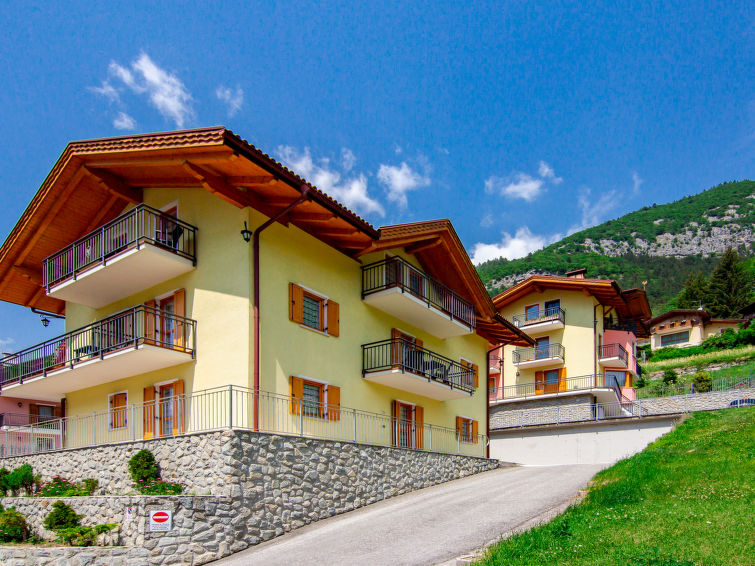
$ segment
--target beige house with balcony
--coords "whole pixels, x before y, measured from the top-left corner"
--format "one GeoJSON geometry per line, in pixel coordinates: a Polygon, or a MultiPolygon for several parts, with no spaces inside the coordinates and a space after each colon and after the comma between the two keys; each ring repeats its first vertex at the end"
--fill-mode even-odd
{"type": "Polygon", "coordinates": [[[675,309],[662,314],[649,320],[648,325],[650,329],[651,349],[655,350],[667,347],[687,347],[701,345],[704,340],[728,329],[736,330],[740,324],[747,322],[747,318],[729,319],[715,319],[706,311],[702,309],[675,309]]]}

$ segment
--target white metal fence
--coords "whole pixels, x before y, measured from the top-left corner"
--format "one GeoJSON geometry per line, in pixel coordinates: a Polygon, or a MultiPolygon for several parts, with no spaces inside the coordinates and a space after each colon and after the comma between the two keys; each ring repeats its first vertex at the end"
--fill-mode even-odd
{"type": "Polygon", "coordinates": [[[431,424],[394,418],[390,415],[374,413],[338,405],[322,404],[273,393],[232,386],[228,386],[173,397],[166,400],[114,407],[105,412],[95,412],[90,415],[51,419],[23,426],[4,426],[0,428],[0,456],[14,456],[156,438],[167,438],[192,433],[228,429],[244,430],[321,439],[484,457],[486,453],[487,436],[431,424]],[[255,426],[255,400],[258,407],[255,426]]]}

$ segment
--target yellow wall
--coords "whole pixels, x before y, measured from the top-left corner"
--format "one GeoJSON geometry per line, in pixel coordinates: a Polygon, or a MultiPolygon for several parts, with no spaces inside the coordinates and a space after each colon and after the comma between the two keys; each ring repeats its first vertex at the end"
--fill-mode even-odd
{"type": "MultiPolygon", "coordinates": [[[[357,262],[293,226],[273,225],[261,234],[261,389],[288,396],[290,375],[304,376],[341,387],[341,405],[389,415],[394,398],[424,407],[424,422],[454,428],[456,416],[465,416],[480,421],[479,433],[484,433],[486,417],[485,378],[487,340],[473,334],[444,341],[367,305],[361,299],[361,265],[383,258],[384,254],[368,256],[357,262]],[[361,344],[390,338],[394,326],[423,340],[425,347],[454,360],[464,357],[480,366],[480,386],[472,397],[443,403],[363,380],[361,344]],[[288,285],[290,281],[311,289],[340,303],[340,338],[326,336],[291,322],[288,315],[288,285]]],[[[184,379],[187,393],[230,384],[246,387],[253,386],[253,323],[251,275],[252,247],[238,235],[245,219],[253,230],[268,218],[251,209],[240,210],[201,189],[167,190],[144,190],[145,203],[158,209],[178,200],[178,218],[199,228],[197,235],[197,269],[97,310],[67,303],[67,331],[180,288],[186,289],[186,316],[197,321],[197,356],[194,362],[66,394],[68,415],[86,415],[107,410],[107,395],[128,390],[128,403],[142,403],[144,386],[173,379],[184,379]]],[[[416,265],[417,259],[395,250],[416,265]]]]}
{"type": "Polygon", "coordinates": [[[705,339],[720,333],[724,330],[729,329],[736,331],[739,329],[740,322],[730,322],[712,322],[704,327],[705,339]]]}
{"type": "MultiPolygon", "coordinates": [[[[594,313],[594,306],[598,305],[595,314],[597,318],[597,332],[600,336],[603,331],[603,311],[596,300],[580,292],[546,289],[541,293],[534,291],[523,298],[501,309],[500,313],[510,321],[516,315],[523,315],[527,306],[538,303],[542,313],[546,301],[560,299],[562,308],[565,312],[565,328],[546,333],[532,334],[533,339],[549,335],[550,344],[561,343],[565,351],[564,364],[557,363],[551,366],[528,369],[519,369],[519,377],[512,355],[516,348],[512,346],[505,346],[504,351],[503,386],[535,382],[535,372],[566,367],[567,378],[600,373],[600,369],[595,367],[596,340],[593,327],[594,313]]],[[[525,325],[521,330],[528,331],[525,325]]]]}

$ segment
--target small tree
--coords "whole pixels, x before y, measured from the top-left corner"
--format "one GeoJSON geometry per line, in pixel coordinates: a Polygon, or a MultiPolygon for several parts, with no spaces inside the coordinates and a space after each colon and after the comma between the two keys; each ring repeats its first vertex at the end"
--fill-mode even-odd
{"type": "Polygon", "coordinates": [[[158,480],[160,477],[160,469],[151,451],[147,449],[143,449],[138,452],[130,459],[128,464],[130,473],[134,482],[138,484],[145,482],[158,480]]]}
{"type": "Polygon", "coordinates": [[[663,378],[663,383],[668,385],[669,384],[676,384],[678,379],[677,373],[672,369],[668,369],[664,371],[663,378]]]}
{"type": "Polygon", "coordinates": [[[24,515],[12,508],[0,511],[0,542],[24,542],[29,538],[30,531],[25,519],[24,515]]]}
{"type": "Polygon", "coordinates": [[[711,376],[708,372],[702,371],[698,371],[693,377],[693,381],[695,392],[701,393],[708,392],[712,390],[713,381],[711,376]]]}
{"type": "Polygon", "coordinates": [[[28,496],[33,494],[36,481],[33,472],[32,466],[28,464],[23,464],[23,465],[15,469],[5,477],[5,483],[13,496],[18,496],[22,488],[28,496]]]}
{"type": "Polygon", "coordinates": [[[52,505],[53,509],[44,519],[43,524],[46,529],[52,531],[58,531],[62,529],[66,529],[80,526],[80,522],[81,516],[75,513],[72,507],[61,501],[57,501],[52,505]]]}
{"type": "Polygon", "coordinates": [[[6,496],[9,489],[7,482],[7,478],[10,473],[9,469],[2,467],[4,468],[0,468],[0,492],[2,496],[6,496]]]}

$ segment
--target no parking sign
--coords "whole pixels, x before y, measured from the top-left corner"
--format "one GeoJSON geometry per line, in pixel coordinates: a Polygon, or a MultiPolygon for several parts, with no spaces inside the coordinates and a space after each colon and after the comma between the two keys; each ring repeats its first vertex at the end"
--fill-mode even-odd
{"type": "Polygon", "coordinates": [[[149,512],[149,532],[166,532],[172,530],[172,511],[168,510],[155,510],[149,512]]]}

